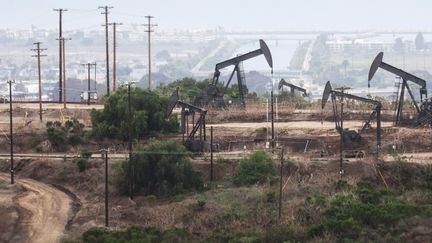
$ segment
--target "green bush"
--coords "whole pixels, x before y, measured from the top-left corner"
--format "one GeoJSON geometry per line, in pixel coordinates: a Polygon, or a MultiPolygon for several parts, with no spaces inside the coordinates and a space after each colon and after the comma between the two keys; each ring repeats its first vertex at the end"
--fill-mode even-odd
{"type": "Polygon", "coordinates": [[[309,225],[309,236],[313,237],[327,232],[332,234],[341,239],[358,239],[364,229],[374,229],[379,227],[380,225],[391,226],[400,220],[415,216],[430,217],[432,212],[429,208],[430,205],[416,205],[404,200],[394,192],[388,189],[380,188],[369,182],[361,181],[348,192],[340,193],[336,194],[335,197],[328,201],[322,196],[316,196],[307,198],[303,206],[298,210],[297,217],[303,225],[309,225]]]}
{"type": "Polygon", "coordinates": [[[81,150],[80,155],[80,157],[87,159],[89,159],[92,155],[93,153],[90,151],[86,149],[82,149],[84,150],[81,150]]]}
{"type": "MultiPolygon", "coordinates": [[[[142,191],[145,195],[168,196],[172,196],[186,192],[203,189],[203,181],[200,173],[193,170],[189,154],[185,147],[173,141],[159,141],[154,139],[150,139],[147,144],[142,149],[138,149],[134,155],[132,162],[135,166],[136,170],[136,183],[135,188],[136,192],[142,191]]],[[[125,172],[127,171],[128,163],[123,166],[125,172]]],[[[126,181],[127,179],[127,173],[122,173],[126,181]]]]}
{"type": "Polygon", "coordinates": [[[274,176],[275,172],[273,166],[273,162],[271,156],[266,153],[262,151],[257,151],[248,157],[241,160],[240,162],[240,166],[239,170],[235,173],[234,178],[234,183],[238,185],[249,185],[259,183],[263,183],[269,180],[274,176]]]}
{"type": "Polygon", "coordinates": [[[199,199],[195,202],[197,203],[192,204],[192,209],[197,212],[202,211],[204,210],[206,205],[206,201],[202,199],[199,199]]]}
{"type": "Polygon", "coordinates": [[[168,98],[159,96],[156,92],[134,87],[131,91],[131,100],[132,114],[131,127],[129,126],[128,113],[128,91],[124,88],[120,88],[108,97],[104,104],[104,110],[97,110],[93,109],[91,113],[91,119],[93,128],[92,133],[95,137],[102,138],[112,138],[126,140],[128,137],[129,128],[132,129],[133,138],[141,139],[144,135],[156,133],[168,133],[178,131],[178,122],[176,116],[172,116],[167,120],[165,117],[167,106],[168,98]]]}
{"type": "Polygon", "coordinates": [[[83,142],[84,133],[83,129],[84,125],[80,123],[75,119],[66,121],[64,126],[58,121],[54,122],[50,121],[46,123],[47,132],[47,136],[54,150],[60,151],[65,149],[68,144],[75,146],[83,142]]]}
{"type": "Polygon", "coordinates": [[[87,243],[109,243],[113,242],[132,243],[137,243],[141,242],[145,243],[168,242],[189,242],[193,240],[192,236],[187,230],[183,229],[179,229],[175,228],[164,231],[151,227],[144,228],[139,226],[131,226],[125,229],[113,230],[109,230],[102,228],[92,228],[85,232],[82,236],[82,242],[87,243]]]}
{"type": "Polygon", "coordinates": [[[86,170],[87,166],[87,159],[85,158],[76,158],[74,162],[76,163],[80,173],[81,172],[82,172],[86,170]]]}

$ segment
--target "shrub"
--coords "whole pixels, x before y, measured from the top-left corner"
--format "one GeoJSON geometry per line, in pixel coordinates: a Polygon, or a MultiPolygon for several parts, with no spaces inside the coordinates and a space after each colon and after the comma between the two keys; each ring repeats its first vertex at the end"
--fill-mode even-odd
{"type": "Polygon", "coordinates": [[[272,158],[266,153],[262,151],[257,151],[248,157],[241,160],[240,163],[240,168],[234,176],[234,183],[238,185],[249,185],[258,183],[262,183],[270,179],[275,173],[273,166],[272,158]]]}
{"type": "Polygon", "coordinates": [[[92,156],[92,152],[85,149],[83,149],[82,151],[81,149],[80,156],[82,158],[88,159],[92,156]]]}
{"type": "Polygon", "coordinates": [[[76,163],[80,173],[81,172],[82,172],[86,170],[87,166],[87,159],[85,158],[76,158],[74,162],[76,163]]]}
{"type": "Polygon", "coordinates": [[[197,212],[202,211],[205,209],[206,201],[202,199],[198,199],[192,206],[192,209],[197,212]]]}
{"type": "Polygon", "coordinates": [[[50,121],[46,123],[47,131],[47,136],[54,150],[64,150],[68,144],[75,146],[83,142],[83,138],[84,134],[83,129],[84,125],[80,123],[75,119],[66,121],[64,126],[58,121],[52,122],[50,121]]]}
{"type": "Polygon", "coordinates": [[[327,202],[324,197],[308,197],[305,201],[304,205],[298,210],[297,217],[303,225],[312,225],[308,232],[311,237],[323,234],[325,232],[333,234],[340,239],[355,239],[359,238],[363,230],[377,228],[381,225],[390,226],[402,219],[409,218],[416,215],[426,217],[430,217],[432,212],[428,208],[429,205],[415,205],[409,202],[403,200],[394,192],[387,189],[379,188],[369,182],[361,181],[348,192],[336,194],[335,197],[327,202]]]}
{"type": "MultiPolygon", "coordinates": [[[[203,181],[200,173],[193,170],[189,154],[184,146],[172,141],[158,141],[154,139],[150,139],[147,145],[137,151],[133,156],[132,162],[136,169],[136,180],[135,191],[142,191],[145,195],[168,196],[173,196],[185,192],[203,189],[203,181]]],[[[125,164],[123,168],[127,171],[128,164],[125,164]]],[[[127,181],[127,172],[123,174],[127,181]]]]}
{"type": "MultiPolygon", "coordinates": [[[[144,135],[161,132],[166,133],[178,131],[178,122],[176,116],[172,116],[167,120],[165,117],[167,106],[168,98],[159,96],[156,92],[145,89],[137,88],[132,88],[131,93],[132,120],[131,122],[133,138],[141,139],[144,135]]],[[[92,132],[95,137],[102,138],[114,138],[124,140],[128,138],[129,125],[128,116],[128,94],[127,90],[123,88],[119,88],[118,90],[109,96],[104,105],[104,110],[92,110],[91,115],[91,119],[93,128],[92,132]]]]}
{"type": "Polygon", "coordinates": [[[192,236],[187,230],[175,228],[162,231],[153,227],[148,227],[144,228],[140,226],[131,226],[125,229],[109,230],[101,228],[94,228],[90,229],[83,234],[82,238],[82,242],[87,243],[121,242],[124,243],[147,242],[149,243],[154,242],[189,242],[193,240],[192,236]]]}
{"type": "Polygon", "coordinates": [[[275,203],[277,198],[276,193],[276,191],[272,190],[268,191],[265,194],[265,201],[269,203],[275,203]]]}

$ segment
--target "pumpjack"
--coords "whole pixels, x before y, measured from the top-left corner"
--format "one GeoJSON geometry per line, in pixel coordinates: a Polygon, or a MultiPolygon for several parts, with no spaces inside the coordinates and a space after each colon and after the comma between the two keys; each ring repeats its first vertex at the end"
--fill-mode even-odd
{"type": "Polygon", "coordinates": [[[280,90],[284,87],[282,86],[286,86],[290,88],[290,92],[293,97],[294,95],[296,90],[302,93],[303,98],[304,97],[308,96],[306,89],[303,88],[287,82],[282,78],[279,83],[278,89],[280,90]]]}
{"type": "Polygon", "coordinates": [[[205,119],[207,112],[206,110],[179,100],[178,89],[174,91],[168,102],[167,108],[166,119],[172,114],[174,108],[178,105],[181,109],[180,131],[182,134],[182,142],[189,150],[199,152],[204,152],[204,150],[206,139],[206,123],[205,119]],[[193,124],[191,128],[189,128],[189,123],[193,124]],[[198,131],[198,138],[196,136],[198,131]]]}
{"type": "Polygon", "coordinates": [[[383,52],[380,52],[375,58],[370,68],[368,78],[368,87],[370,87],[370,82],[378,69],[381,68],[398,76],[402,79],[400,91],[396,103],[396,114],[395,118],[394,123],[397,126],[401,125],[402,111],[404,102],[405,90],[407,90],[410,97],[416,109],[417,113],[417,117],[415,122],[413,125],[417,126],[421,125],[425,125],[432,126],[432,100],[428,99],[427,96],[426,81],[414,75],[383,62],[383,52]],[[408,81],[412,82],[420,86],[419,93],[420,91],[420,102],[418,103],[415,98],[408,84],[408,81]]]}
{"type": "Polygon", "coordinates": [[[226,106],[225,102],[223,97],[226,91],[230,84],[234,74],[236,74],[238,83],[239,95],[240,103],[242,107],[245,107],[244,92],[244,88],[246,85],[245,79],[244,72],[242,68],[242,62],[260,55],[264,55],[265,58],[273,73],[273,63],[271,53],[267,45],[264,40],[259,40],[260,48],[256,50],[250,52],[227,60],[216,64],[215,71],[213,76],[212,81],[203,91],[200,95],[195,98],[194,104],[198,106],[206,106],[210,105],[215,106],[221,108],[226,106]],[[227,82],[223,88],[219,87],[218,83],[220,75],[220,70],[230,66],[235,66],[227,82]]]}
{"type": "Polygon", "coordinates": [[[375,117],[376,121],[376,141],[377,151],[379,151],[381,146],[381,112],[382,106],[381,102],[374,100],[346,93],[341,92],[336,90],[333,90],[329,80],[325,87],[322,98],[322,108],[323,110],[330,96],[331,97],[333,108],[335,125],[337,130],[339,134],[343,131],[343,137],[344,143],[351,143],[355,142],[357,143],[361,142],[361,136],[360,134],[371,127],[371,122],[375,117]],[[341,97],[350,99],[374,105],[374,108],[368,119],[364,124],[359,132],[352,130],[347,130],[341,131],[341,123],[340,125],[341,118],[340,118],[337,110],[336,97],[341,97]]]}

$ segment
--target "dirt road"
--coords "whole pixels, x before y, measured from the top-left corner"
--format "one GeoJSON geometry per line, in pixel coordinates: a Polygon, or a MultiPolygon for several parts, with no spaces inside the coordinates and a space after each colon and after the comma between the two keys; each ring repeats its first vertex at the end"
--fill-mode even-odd
{"type": "MultiPolygon", "coordinates": [[[[26,190],[13,197],[14,204],[18,205],[19,217],[19,225],[27,229],[24,231],[29,233],[25,242],[39,242],[43,243],[52,242],[59,242],[62,236],[69,217],[71,206],[71,199],[64,193],[48,185],[35,181],[31,179],[17,178],[16,184],[22,187],[26,190]]],[[[9,181],[10,179],[9,174],[0,173],[0,180],[5,181],[9,181]]]]}
{"type": "MultiPolygon", "coordinates": [[[[276,128],[281,128],[296,129],[300,128],[311,129],[331,129],[335,127],[334,122],[329,122],[325,121],[322,123],[319,121],[294,121],[292,122],[275,122],[274,124],[276,128]]],[[[253,128],[255,129],[263,127],[267,127],[271,126],[271,122],[255,122],[251,123],[226,123],[210,124],[206,124],[206,126],[233,128],[253,128]]],[[[344,121],[344,126],[347,128],[359,128],[363,125],[363,121],[344,121]]],[[[392,122],[382,122],[382,127],[392,127],[392,122]]]]}

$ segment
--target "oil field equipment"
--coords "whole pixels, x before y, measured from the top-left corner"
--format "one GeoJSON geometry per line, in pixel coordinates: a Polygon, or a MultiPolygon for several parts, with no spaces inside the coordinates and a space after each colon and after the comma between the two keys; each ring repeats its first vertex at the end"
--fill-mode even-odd
{"type": "Polygon", "coordinates": [[[198,106],[206,106],[210,105],[221,108],[226,106],[223,97],[226,91],[230,84],[235,73],[237,78],[238,83],[239,95],[239,100],[242,107],[245,107],[245,102],[244,98],[245,94],[244,88],[246,84],[245,76],[242,64],[242,62],[260,55],[264,55],[265,58],[273,73],[273,63],[271,53],[267,45],[263,40],[259,40],[260,48],[256,50],[250,52],[227,60],[216,64],[214,74],[211,83],[204,89],[200,95],[195,98],[194,104],[198,106]],[[224,87],[219,87],[218,83],[220,75],[220,70],[230,66],[234,66],[234,68],[230,75],[230,76],[224,87]]]}
{"type": "Polygon", "coordinates": [[[381,68],[400,77],[402,80],[401,86],[399,89],[398,96],[396,102],[396,107],[395,111],[396,113],[394,122],[396,126],[400,126],[402,115],[402,110],[404,102],[405,90],[406,89],[416,109],[417,117],[413,125],[416,126],[432,125],[432,102],[427,96],[426,81],[414,75],[397,68],[384,62],[383,61],[383,52],[380,52],[375,58],[370,68],[368,78],[368,87],[370,87],[370,82],[373,77],[378,69],[381,68]],[[420,106],[414,96],[408,84],[408,80],[420,86],[420,106]]]}
{"type": "Polygon", "coordinates": [[[306,91],[307,90],[303,88],[287,82],[282,78],[279,83],[278,89],[280,90],[284,87],[282,86],[286,86],[290,88],[290,92],[292,96],[295,96],[295,92],[296,90],[300,92],[301,92],[303,97],[307,97],[308,95],[306,91]]]}
{"type": "Polygon", "coordinates": [[[330,96],[331,96],[332,103],[334,115],[334,119],[337,131],[341,134],[341,126],[340,124],[341,118],[337,112],[336,97],[341,97],[358,101],[374,105],[374,108],[368,119],[364,124],[362,128],[359,133],[353,130],[346,130],[344,129],[343,133],[344,143],[360,142],[361,138],[360,134],[369,128],[371,122],[375,117],[376,121],[376,139],[377,151],[379,151],[381,144],[381,112],[382,106],[381,102],[374,100],[346,93],[341,92],[333,89],[329,80],[325,87],[322,98],[322,110],[324,108],[330,96]]]}
{"type": "Polygon", "coordinates": [[[179,100],[178,89],[176,89],[170,98],[168,102],[166,117],[167,119],[172,113],[174,108],[178,105],[181,109],[181,114],[180,131],[182,134],[182,139],[183,143],[189,150],[203,152],[204,150],[206,138],[206,126],[205,117],[207,112],[206,110],[179,100]],[[189,128],[189,124],[193,125],[189,128]],[[197,132],[198,132],[198,136],[196,137],[197,132]]]}

